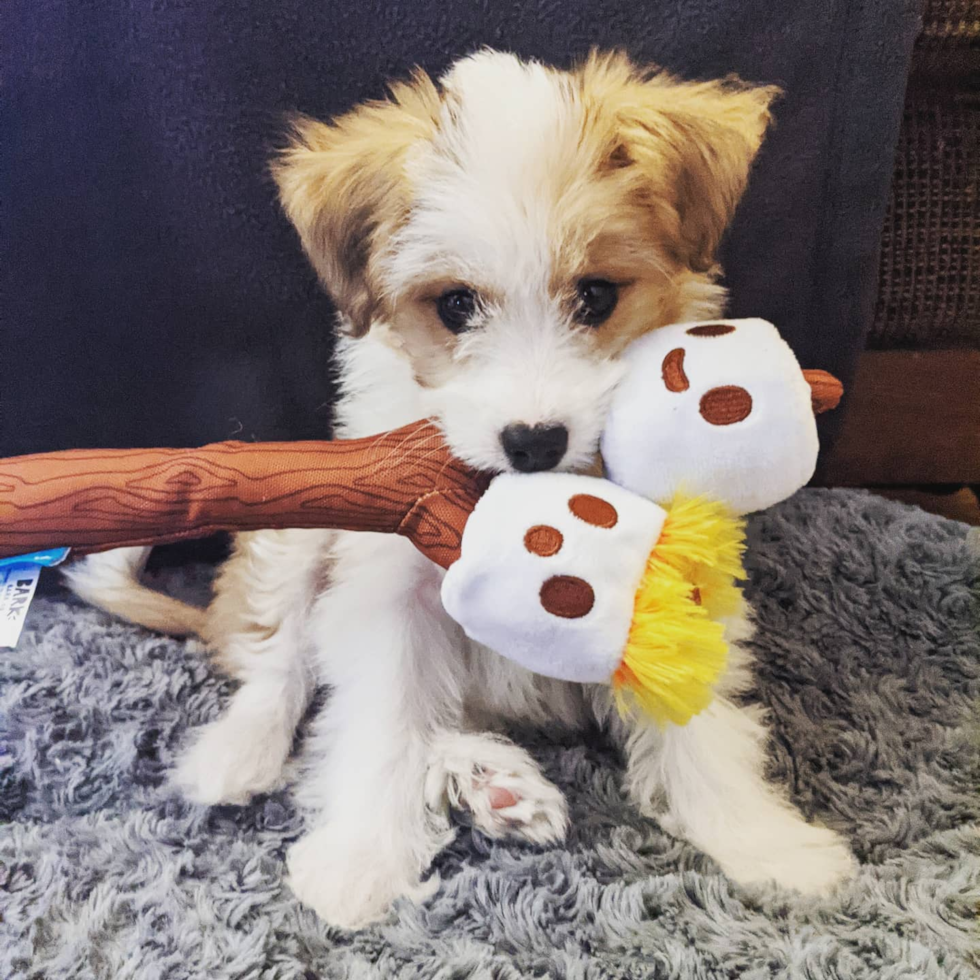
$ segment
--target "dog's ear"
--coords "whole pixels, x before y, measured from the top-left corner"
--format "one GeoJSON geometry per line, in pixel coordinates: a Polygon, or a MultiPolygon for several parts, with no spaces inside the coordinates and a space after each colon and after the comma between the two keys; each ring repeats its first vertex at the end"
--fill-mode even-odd
{"type": "Polygon", "coordinates": [[[290,140],[271,165],[284,210],[298,232],[305,251],[327,291],[357,336],[364,335],[378,310],[379,299],[374,262],[378,244],[388,239],[406,216],[410,205],[410,189],[405,165],[411,146],[432,135],[438,119],[439,95],[429,76],[417,71],[410,82],[392,85],[389,100],[365,104],[328,124],[305,117],[293,118],[290,140]]]}
{"type": "Polygon", "coordinates": [[[630,170],[634,190],[656,213],[666,240],[677,250],[679,259],[698,272],[713,267],[715,251],[745,189],[752,164],[771,120],[770,105],[780,92],[776,86],[751,86],[731,77],[723,81],[685,82],[659,71],[638,72],[624,56],[593,55],[580,73],[583,97],[608,106],[604,167],[630,170]]]}

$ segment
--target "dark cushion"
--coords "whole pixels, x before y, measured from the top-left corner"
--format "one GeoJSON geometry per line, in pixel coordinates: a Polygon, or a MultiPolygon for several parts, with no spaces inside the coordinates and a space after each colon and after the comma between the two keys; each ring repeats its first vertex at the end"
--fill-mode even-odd
{"type": "Polygon", "coordinates": [[[0,450],[8,454],[75,446],[186,445],[228,437],[267,439],[327,434],[333,390],[330,374],[331,313],[278,206],[265,166],[288,109],[326,116],[383,91],[384,80],[417,64],[438,73],[455,57],[486,44],[564,64],[593,46],[625,46],[638,60],[658,62],[690,77],[738,72],[748,80],[780,83],[788,93],[725,251],[734,314],[765,316],[777,322],[807,365],[849,375],[873,302],[878,243],[917,12],[911,0],[826,5],[804,0],[666,0],[655,5],[628,0],[540,0],[499,4],[453,1],[345,3],[296,0],[161,0],[143,3],[7,0],[3,27],[2,192],[2,410],[0,450]]]}

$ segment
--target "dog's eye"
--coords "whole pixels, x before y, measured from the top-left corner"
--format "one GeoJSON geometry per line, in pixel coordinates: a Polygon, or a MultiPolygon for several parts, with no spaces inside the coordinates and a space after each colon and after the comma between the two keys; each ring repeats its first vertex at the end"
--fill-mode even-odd
{"type": "Polygon", "coordinates": [[[611,315],[618,301],[618,288],[616,284],[603,279],[584,279],[579,281],[577,288],[579,304],[576,317],[579,322],[589,326],[596,326],[602,323],[611,315]]]}
{"type": "Polygon", "coordinates": [[[455,288],[444,293],[437,299],[437,308],[439,316],[443,323],[452,333],[457,334],[464,331],[468,328],[477,308],[476,294],[471,290],[463,288],[455,288]]]}

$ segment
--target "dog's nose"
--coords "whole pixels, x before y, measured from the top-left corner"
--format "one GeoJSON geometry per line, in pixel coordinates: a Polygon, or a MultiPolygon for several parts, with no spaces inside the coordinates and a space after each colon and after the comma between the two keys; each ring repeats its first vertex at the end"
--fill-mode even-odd
{"type": "Polygon", "coordinates": [[[520,472],[533,472],[549,470],[557,466],[565,454],[568,443],[568,429],[563,425],[540,425],[531,426],[521,423],[507,426],[501,433],[500,440],[507,457],[514,469],[520,472]]]}

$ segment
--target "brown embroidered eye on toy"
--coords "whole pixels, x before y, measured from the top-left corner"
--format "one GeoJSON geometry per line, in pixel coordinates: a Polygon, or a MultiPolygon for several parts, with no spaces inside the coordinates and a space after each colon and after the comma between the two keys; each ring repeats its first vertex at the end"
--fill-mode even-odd
{"type": "Polygon", "coordinates": [[[63,545],[84,553],[124,546],[166,543],[221,532],[277,528],[325,528],[400,534],[447,572],[442,589],[444,606],[470,636],[537,672],[573,681],[613,683],[623,712],[639,707],[661,723],[682,724],[708,704],[727,654],[720,619],[737,607],[743,537],[738,514],[770,505],[794,492],[811,477],[818,453],[814,411],[835,405],[842,389],[830,374],[804,373],[772,325],[758,319],[665,327],[636,341],[626,353],[627,374],[617,390],[601,445],[609,480],[561,473],[507,474],[494,479],[453,458],[436,424],[425,420],[370,438],[325,442],[255,443],[223,442],[198,449],[74,450],[0,460],[0,559],[63,545]]]}

